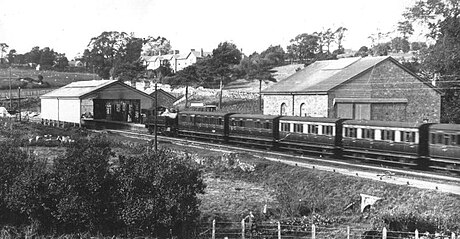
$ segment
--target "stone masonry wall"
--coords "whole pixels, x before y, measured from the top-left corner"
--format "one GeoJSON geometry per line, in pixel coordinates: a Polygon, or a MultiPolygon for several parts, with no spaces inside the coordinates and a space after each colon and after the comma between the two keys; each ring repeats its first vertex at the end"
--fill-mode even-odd
{"type": "Polygon", "coordinates": [[[307,116],[316,117],[328,117],[328,95],[263,95],[264,104],[263,115],[280,115],[281,106],[284,102],[286,105],[286,115],[291,116],[300,116],[301,106],[304,102],[305,106],[305,112],[302,113],[304,117],[306,112],[307,116]]]}
{"type": "Polygon", "coordinates": [[[406,98],[408,102],[405,107],[405,113],[402,106],[398,104],[378,104],[372,105],[371,112],[371,119],[376,120],[390,120],[414,122],[421,122],[426,121],[436,123],[440,122],[441,98],[441,94],[392,62],[387,60],[376,67],[372,72],[371,88],[372,88],[371,98],[406,98]]]}

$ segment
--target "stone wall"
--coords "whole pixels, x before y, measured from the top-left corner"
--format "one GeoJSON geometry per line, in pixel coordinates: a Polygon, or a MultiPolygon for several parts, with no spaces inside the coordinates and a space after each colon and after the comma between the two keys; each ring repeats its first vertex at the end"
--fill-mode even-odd
{"type": "Polygon", "coordinates": [[[328,117],[328,95],[263,95],[264,106],[263,113],[265,115],[280,115],[281,111],[281,106],[283,103],[286,104],[286,115],[291,116],[300,116],[302,104],[305,104],[303,109],[302,116],[321,117],[328,117]]]}
{"type": "Polygon", "coordinates": [[[440,122],[441,98],[440,93],[401,68],[397,65],[390,61],[385,61],[373,70],[371,85],[372,89],[371,98],[404,98],[408,100],[404,112],[401,105],[395,104],[376,104],[372,106],[371,115],[371,119],[376,120],[392,120],[396,121],[421,122],[426,121],[436,123],[440,122]]]}

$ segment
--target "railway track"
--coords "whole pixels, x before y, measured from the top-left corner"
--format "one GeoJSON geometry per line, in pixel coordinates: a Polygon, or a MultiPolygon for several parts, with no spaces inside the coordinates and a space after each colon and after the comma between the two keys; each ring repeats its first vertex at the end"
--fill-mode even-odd
{"type": "MultiPolygon", "coordinates": [[[[157,136],[159,143],[164,142],[168,142],[186,147],[190,147],[228,153],[233,152],[244,152],[263,159],[282,163],[295,166],[336,173],[390,183],[394,184],[433,190],[460,195],[460,178],[455,176],[445,175],[433,172],[425,172],[408,169],[403,169],[386,166],[371,165],[361,162],[341,160],[324,157],[320,157],[300,155],[295,155],[290,152],[275,152],[262,149],[242,147],[233,145],[227,145],[216,143],[192,140],[181,138],[176,138],[161,136],[157,136]]],[[[149,134],[131,131],[115,130],[106,130],[106,131],[132,138],[147,140],[153,140],[154,136],[149,134]]]]}

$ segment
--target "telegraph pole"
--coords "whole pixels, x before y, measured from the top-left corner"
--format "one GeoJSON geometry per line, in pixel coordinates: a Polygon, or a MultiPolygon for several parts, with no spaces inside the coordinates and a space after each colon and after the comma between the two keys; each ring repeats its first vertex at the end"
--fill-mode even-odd
{"type": "Polygon", "coordinates": [[[9,93],[10,103],[9,107],[11,111],[12,109],[12,92],[11,94],[12,86],[11,71],[11,66],[9,69],[9,93]]]}
{"type": "Polygon", "coordinates": [[[158,115],[158,94],[157,85],[157,81],[155,81],[155,113],[154,118],[155,122],[154,133],[154,145],[155,153],[157,153],[157,133],[158,121],[157,123],[158,115]]]}
{"type": "Polygon", "coordinates": [[[20,100],[21,94],[20,95],[21,91],[21,87],[18,87],[18,105],[19,117],[19,121],[21,121],[21,109],[20,102],[21,98],[20,100]]]}

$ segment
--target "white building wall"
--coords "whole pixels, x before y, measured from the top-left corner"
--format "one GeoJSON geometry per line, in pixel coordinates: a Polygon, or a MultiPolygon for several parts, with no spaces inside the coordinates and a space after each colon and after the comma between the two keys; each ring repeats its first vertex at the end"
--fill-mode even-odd
{"type": "Polygon", "coordinates": [[[44,98],[46,99],[41,99],[41,118],[47,120],[52,120],[64,122],[76,123],[80,123],[80,116],[81,118],[80,109],[80,99],[68,99],[56,98],[48,99],[44,98]]]}
{"type": "Polygon", "coordinates": [[[286,115],[291,116],[300,116],[301,105],[305,103],[305,112],[302,112],[302,116],[315,117],[328,117],[328,95],[264,95],[263,98],[264,105],[263,114],[266,115],[280,115],[281,106],[283,103],[286,104],[286,115]]]}

